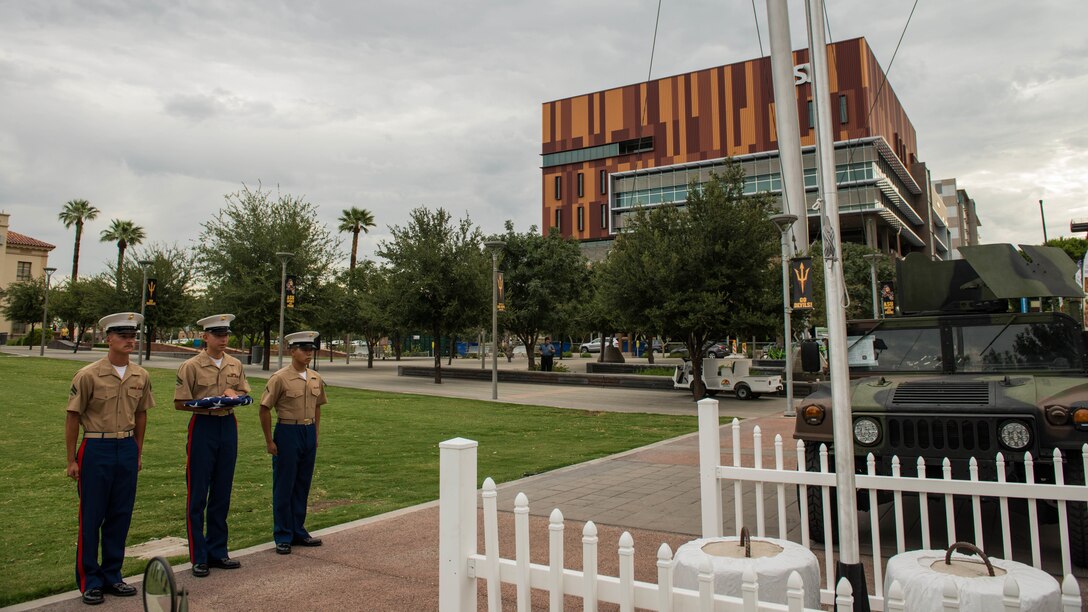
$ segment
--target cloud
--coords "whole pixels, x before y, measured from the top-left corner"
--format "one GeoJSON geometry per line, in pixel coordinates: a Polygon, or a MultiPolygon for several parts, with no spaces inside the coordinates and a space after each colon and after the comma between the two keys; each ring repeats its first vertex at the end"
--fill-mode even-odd
{"type": "MultiPolygon", "coordinates": [[[[587,3],[572,0],[444,3],[416,0],[388,4],[322,0],[307,3],[207,1],[177,3],[111,0],[96,2],[0,2],[0,115],[0,208],[12,213],[13,229],[59,245],[51,256],[63,273],[71,258],[72,234],[55,220],[65,200],[86,197],[104,212],[88,228],[80,267],[88,272],[104,270],[114,256],[113,246],[96,242],[111,218],[128,218],[145,227],[150,241],[188,243],[222,204],[224,194],[258,183],[308,197],[331,227],[343,208],[359,205],[373,210],[378,223],[361,247],[368,257],[389,224],[403,224],[412,206],[444,206],[458,216],[467,211],[485,232],[498,232],[507,218],[521,228],[540,223],[540,104],[545,101],[642,81],[649,70],[657,3],[613,0],[587,3]]],[[[889,77],[918,132],[921,157],[938,177],[954,177],[978,201],[987,240],[1037,241],[1031,205],[1044,198],[1052,236],[1074,215],[1085,216],[1088,120],[1072,101],[1088,98],[1083,32],[1088,8],[1050,0],[1027,5],[919,4],[889,77]]],[[[651,74],[658,77],[757,57],[761,52],[750,7],[696,0],[662,5],[651,74]]],[[[886,69],[913,1],[878,3],[851,0],[828,5],[834,40],[865,36],[886,69]]],[[[793,8],[794,48],[804,47],[802,12],[793,8]]],[[[757,3],[764,51],[768,46],[765,10],[757,3]]]]}

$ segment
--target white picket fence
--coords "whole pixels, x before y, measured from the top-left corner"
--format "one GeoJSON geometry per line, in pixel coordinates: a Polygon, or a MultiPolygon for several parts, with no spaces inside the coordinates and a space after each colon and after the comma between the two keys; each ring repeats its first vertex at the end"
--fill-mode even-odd
{"type": "MultiPolygon", "coordinates": [[[[530,563],[529,534],[529,502],[522,492],[514,499],[515,559],[504,559],[499,556],[497,495],[494,481],[487,477],[481,493],[484,517],[484,555],[477,552],[476,442],[459,438],[440,443],[440,550],[439,609],[443,612],[465,612],[478,609],[476,580],[483,577],[487,582],[487,610],[493,612],[501,609],[500,583],[515,584],[517,612],[531,609],[531,588],[547,591],[551,612],[563,611],[566,594],[581,598],[583,610],[595,612],[599,601],[617,604],[622,612],[632,612],[636,607],[649,610],[685,612],[689,611],[768,612],[772,611],[817,612],[804,607],[804,591],[801,577],[795,572],[789,577],[786,605],[759,601],[759,586],[753,572],[745,573],[740,597],[714,594],[714,575],[708,559],[699,569],[699,590],[678,588],[673,585],[674,552],[664,543],[657,550],[657,583],[634,580],[634,540],[626,530],[618,541],[619,577],[599,575],[597,528],[591,520],[582,528],[583,562],[581,570],[564,567],[565,523],[561,512],[556,508],[549,517],[549,564],[530,563]]],[[[852,611],[854,602],[850,583],[842,579],[830,601],[838,612],[852,611]]],[[[1071,575],[1063,584],[1063,612],[1080,610],[1080,594],[1071,575]]],[[[886,601],[882,596],[876,609],[905,610],[900,583],[893,582],[886,601]]],[[[1010,577],[1005,584],[1005,611],[1020,610],[1017,584],[1010,577]]],[[[960,610],[956,592],[950,580],[945,587],[944,611],[960,610]]]]}
{"type": "MultiPolygon", "coordinates": [[[[1028,452],[1024,459],[1026,482],[1006,482],[1005,459],[1000,453],[996,457],[996,482],[980,481],[977,461],[971,458],[969,481],[953,479],[949,459],[942,461],[943,479],[926,479],[926,465],[922,457],[917,460],[917,477],[903,476],[898,457],[892,457],[892,476],[877,476],[875,458],[869,454],[867,474],[854,476],[858,491],[867,491],[870,508],[877,509],[879,491],[892,492],[897,555],[906,551],[906,535],[904,493],[917,493],[922,549],[932,549],[929,509],[929,498],[943,496],[946,541],[942,549],[965,537],[957,537],[954,507],[954,497],[970,498],[973,517],[972,540],[980,548],[985,549],[981,501],[983,497],[997,499],[999,504],[1002,558],[1015,561],[1008,500],[1027,499],[1031,566],[1042,569],[1038,515],[1035,500],[1052,500],[1057,504],[1059,525],[1064,597],[1075,597],[1078,610],[1080,605],[1079,589],[1071,573],[1067,502],[1088,502],[1088,486],[1065,484],[1062,454],[1054,450],[1055,484],[1035,483],[1033,458],[1028,452]]],[[[797,490],[801,545],[811,548],[807,501],[808,487],[819,487],[822,499],[824,555],[826,584],[821,593],[821,601],[828,605],[836,600],[833,584],[836,551],[833,546],[831,499],[835,492],[835,474],[828,469],[827,447],[821,444],[819,472],[808,472],[805,468],[805,447],[803,441],[796,442],[796,470],[784,469],[783,439],[776,435],[774,442],[774,468],[764,467],[761,433],[758,425],[753,432],[753,466],[743,466],[739,420],[732,423],[732,466],[720,466],[720,451],[718,401],[711,399],[699,401],[700,484],[703,538],[723,536],[722,480],[733,486],[734,512],[733,526],[737,535],[745,522],[744,482],[754,486],[755,536],[766,537],[766,488],[771,486],[778,517],[777,538],[788,539],[788,486],[797,490]]],[[[881,547],[880,512],[872,511],[870,517],[870,540],[867,552],[873,556],[875,593],[869,597],[873,610],[896,609],[883,593],[883,568],[887,565],[881,547]]],[[[1079,459],[1088,467],[1088,447],[1086,443],[1079,459]]]]}

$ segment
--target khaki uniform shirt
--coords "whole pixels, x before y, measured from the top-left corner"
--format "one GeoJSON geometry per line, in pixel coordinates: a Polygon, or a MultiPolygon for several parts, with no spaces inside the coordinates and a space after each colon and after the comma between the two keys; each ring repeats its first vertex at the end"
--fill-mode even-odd
{"type": "Polygon", "coordinates": [[[277,419],[300,420],[316,418],[316,408],[327,403],[324,382],[316,371],[307,368],[307,379],[302,379],[299,372],[295,371],[290,365],[276,372],[268,381],[261,399],[261,406],[276,409],[277,419]]]}
{"type": "Polygon", "coordinates": [[[123,379],[119,378],[109,359],[105,357],[80,369],[73,379],[66,411],[79,414],[81,426],[85,432],[116,433],[135,429],[135,413],[144,411],[155,405],[151,384],[147,371],[135,363],[129,363],[123,379]]]}
{"type": "Polygon", "coordinates": [[[218,367],[205,351],[182,363],[178,370],[174,397],[174,401],[186,401],[208,397],[222,396],[227,389],[233,389],[240,395],[251,393],[241,362],[237,359],[224,353],[222,360],[222,368],[218,367]]]}

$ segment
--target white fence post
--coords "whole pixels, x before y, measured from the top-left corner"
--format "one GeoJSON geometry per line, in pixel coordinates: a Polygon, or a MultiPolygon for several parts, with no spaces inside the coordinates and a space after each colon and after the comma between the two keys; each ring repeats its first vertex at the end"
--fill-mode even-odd
{"type": "Polygon", "coordinates": [[[800,574],[796,570],[791,572],[787,582],[787,605],[790,612],[803,612],[804,606],[804,587],[803,580],[800,574]]]}
{"type": "Polygon", "coordinates": [[[720,463],[720,445],[718,404],[716,400],[707,398],[698,402],[699,449],[700,463],[700,477],[702,538],[721,537],[723,527],[721,486],[717,476],[717,469],[720,463]]]}
{"type": "Polygon", "coordinates": [[[562,612],[564,599],[563,579],[564,573],[564,519],[561,511],[556,507],[552,512],[549,519],[549,537],[550,587],[549,606],[550,612],[562,612]]]}
{"type": "Polygon", "coordinates": [[[618,552],[619,560],[619,608],[621,612],[634,612],[634,541],[629,532],[625,531],[620,535],[618,552]]]}
{"type": "Polygon", "coordinates": [[[657,556],[658,580],[658,600],[659,612],[672,612],[672,597],[673,583],[672,578],[673,554],[671,549],[666,543],[662,543],[659,548],[657,556]]]}
{"type": "Polygon", "coordinates": [[[441,612],[465,612],[476,609],[477,588],[475,579],[469,570],[469,557],[476,554],[477,531],[476,489],[478,442],[462,438],[455,438],[440,443],[440,543],[439,608],[441,612]]]}
{"type": "Polygon", "coordinates": [[[583,573],[584,579],[583,608],[585,612],[597,612],[597,579],[598,557],[598,542],[597,529],[593,521],[588,521],[583,528],[583,573]]]}
{"type": "Polygon", "coordinates": [[[853,612],[854,599],[852,586],[846,578],[841,578],[838,583],[836,589],[835,608],[836,612],[853,612]]]}
{"type": "Polygon", "coordinates": [[[1076,612],[1081,609],[1081,593],[1077,581],[1071,574],[1067,574],[1063,580],[1062,585],[1062,602],[1063,612],[1076,612]]]}
{"type": "MultiPolygon", "coordinates": [[[[761,538],[766,537],[765,530],[764,491],[764,483],[758,479],[755,483],[755,505],[757,525],[757,536],[761,538]]],[[[753,429],[754,459],[754,466],[757,470],[762,469],[762,438],[761,429],[758,425],[753,429]]],[[[739,530],[742,525],[738,525],[739,530]]]]}
{"type": "Polygon", "coordinates": [[[531,609],[530,572],[529,507],[528,498],[522,491],[515,496],[515,548],[517,608],[518,612],[526,612],[531,609]]]}
{"type": "Polygon", "coordinates": [[[501,612],[501,593],[497,514],[497,495],[496,486],[492,478],[488,477],[484,481],[481,496],[483,500],[486,562],[485,577],[487,582],[488,612],[501,612]]]}

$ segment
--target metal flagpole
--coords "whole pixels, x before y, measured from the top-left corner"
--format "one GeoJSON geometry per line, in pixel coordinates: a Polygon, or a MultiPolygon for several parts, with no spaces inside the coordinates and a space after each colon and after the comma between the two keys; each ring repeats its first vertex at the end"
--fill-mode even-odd
{"type": "Polygon", "coordinates": [[[853,588],[855,610],[870,610],[864,568],[861,563],[857,517],[857,506],[848,361],[845,327],[845,309],[841,301],[844,295],[841,260],[842,255],[839,222],[834,146],[828,105],[829,85],[823,0],[806,0],[806,8],[812,80],[812,95],[815,119],[817,180],[821,203],[820,209],[828,334],[829,372],[832,400],[833,436],[839,528],[839,556],[836,573],[838,578],[847,578],[853,588]]]}

